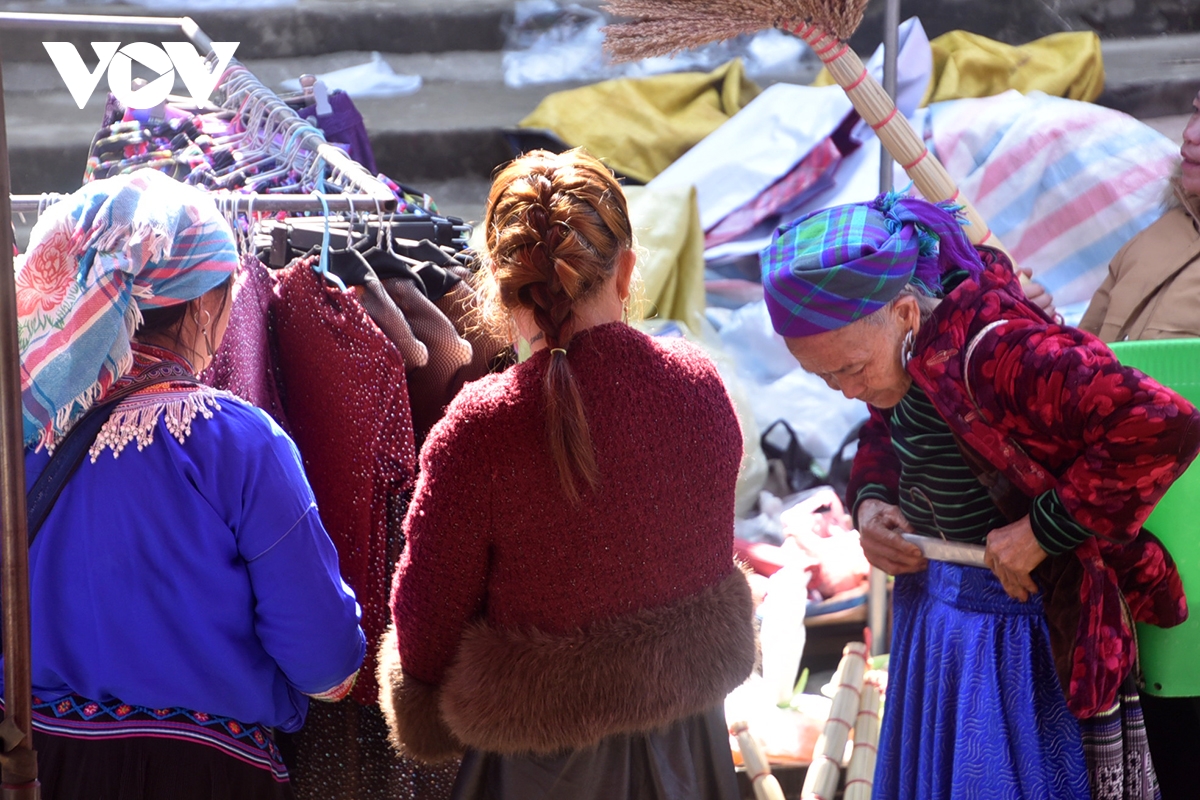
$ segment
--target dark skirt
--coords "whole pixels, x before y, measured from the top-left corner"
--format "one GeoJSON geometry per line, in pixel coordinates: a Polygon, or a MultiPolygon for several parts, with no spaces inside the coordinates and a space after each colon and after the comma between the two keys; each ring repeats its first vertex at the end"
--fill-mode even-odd
{"type": "Polygon", "coordinates": [[[997,578],[989,570],[930,561],[928,572],[897,576],[894,597],[894,629],[888,691],[879,747],[873,795],[877,800],[1089,800],[1089,777],[1079,724],[1069,712],[1055,672],[1044,611],[1038,594],[1024,604],[1008,597],[997,578]]]}
{"type": "Polygon", "coordinates": [[[148,709],[115,702],[101,703],[68,696],[46,704],[34,698],[33,743],[37,752],[41,796],[47,800],[158,800],[294,800],[288,776],[270,730],[262,726],[242,724],[234,720],[177,709],[148,709]]]}
{"type": "Polygon", "coordinates": [[[736,778],[723,708],[718,708],[681,720],[662,730],[646,734],[616,735],[607,738],[594,747],[550,756],[505,756],[472,750],[466,753],[454,787],[453,800],[737,800],[741,797],[736,778]]]}

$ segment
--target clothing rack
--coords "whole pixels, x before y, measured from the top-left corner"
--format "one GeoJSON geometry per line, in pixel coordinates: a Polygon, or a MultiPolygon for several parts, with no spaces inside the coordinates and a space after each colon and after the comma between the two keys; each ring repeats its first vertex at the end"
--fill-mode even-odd
{"type": "MultiPolygon", "coordinates": [[[[209,59],[215,58],[211,40],[190,17],[164,18],[150,17],[0,12],[0,29],[56,29],[91,30],[103,33],[132,29],[141,34],[166,35],[183,34],[209,59]]],[[[378,206],[381,211],[394,211],[398,202],[392,191],[339,148],[327,142],[319,129],[310,126],[311,130],[300,137],[295,149],[312,153],[329,167],[334,183],[354,193],[343,205],[356,207],[378,206]]],[[[241,98],[248,97],[249,107],[272,119],[278,117],[286,122],[301,123],[301,117],[236,58],[231,58],[214,91],[224,93],[224,104],[237,106],[241,98]]],[[[300,210],[306,207],[284,204],[268,206],[278,195],[258,194],[253,205],[264,210],[300,210]]],[[[14,198],[22,211],[35,211],[41,198],[27,195],[14,198]]],[[[318,210],[323,207],[319,205],[305,210],[318,210]]],[[[332,202],[337,195],[333,194],[327,197],[332,202]]],[[[251,198],[250,193],[242,193],[242,197],[251,198]]]]}
{"type": "MultiPolygon", "coordinates": [[[[382,202],[377,204],[375,195],[364,194],[337,194],[318,196],[313,194],[244,193],[243,192],[205,192],[216,201],[219,207],[228,208],[241,212],[261,211],[266,212],[319,212],[324,210],[354,212],[389,212],[382,202]]],[[[41,195],[11,195],[11,210],[13,214],[30,214],[39,213],[49,206],[68,198],[70,194],[60,193],[49,193],[41,195]]],[[[391,194],[393,210],[396,204],[395,196],[391,194]]]]}
{"type": "MultiPolygon", "coordinates": [[[[0,602],[2,606],[5,714],[0,730],[0,800],[40,800],[36,752],[32,740],[32,692],[28,565],[28,541],[20,368],[13,256],[13,210],[38,211],[52,196],[12,197],[2,73],[0,68],[0,602]]],[[[264,210],[369,209],[392,212],[398,204],[391,190],[338,148],[328,143],[317,127],[305,132],[293,127],[300,140],[294,152],[307,152],[330,169],[330,180],[346,194],[315,195],[244,194],[216,199],[227,206],[245,201],[247,206],[264,210]]],[[[131,30],[145,36],[185,36],[206,58],[215,59],[212,41],[190,17],[161,17],[0,12],[0,29],[75,30],[114,34],[131,30]]],[[[224,92],[224,103],[236,103],[235,108],[265,111],[271,121],[278,115],[292,125],[300,124],[300,116],[235,59],[231,59],[215,90],[224,92]]]]}

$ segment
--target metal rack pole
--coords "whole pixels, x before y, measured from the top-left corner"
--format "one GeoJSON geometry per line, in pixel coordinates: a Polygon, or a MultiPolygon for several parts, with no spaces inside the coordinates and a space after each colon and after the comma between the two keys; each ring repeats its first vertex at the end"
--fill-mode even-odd
{"type": "Polygon", "coordinates": [[[16,295],[13,264],[12,215],[8,200],[11,189],[2,77],[0,73],[0,557],[0,599],[3,623],[5,723],[0,727],[6,752],[0,758],[0,797],[4,800],[37,800],[40,796],[36,754],[32,745],[32,697],[28,567],[28,545],[19,351],[17,339],[16,295]]]}
{"type": "MultiPolygon", "coordinates": [[[[883,86],[889,96],[895,103],[897,92],[897,63],[899,46],[898,31],[900,20],[900,0],[887,0],[885,15],[884,34],[884,57],[883,86]]],[[[891,191],[893,184],[893,169],[894,159],[881,141],[880,192],[891,191]]]]}
{"type": "MultiPolygon", "coordinates": [[[[290,212],[321,211],[327,207],[332,211],[354,211],[362,213],[376,211],[376,196],[364,194],[344,194],[326,195],[324,204],[313,195],[222,192],[207,192],[219,204],[229,207],[236,201],[236,207],[239,211],[290,212]]],[[[49,206],[68,198],[68,194],[53,193],[42,195],[12,195],[11,200],[11,210],[13,214],[35,214],[49,206]]],[[[380,211],[386,211],[380,203],[380,211]]]]}
{"type": "MultiPolygon", "coordinates": [[[[876,655],[890,651],[890,632],[888,628],[888,608],[887,575],[877,568],[871,567],[868,586],[868,626],[871,632],[871,654],[876,655]]],[[[894,101],[896,97],[898,49],[899,51],[898,32],[900,17],[900,0],[887,0],[884,31],[884,89],[894,101]]],[[[881,142],[880,192],[887,192],[893,189],[893,158],[881,142]]]]}

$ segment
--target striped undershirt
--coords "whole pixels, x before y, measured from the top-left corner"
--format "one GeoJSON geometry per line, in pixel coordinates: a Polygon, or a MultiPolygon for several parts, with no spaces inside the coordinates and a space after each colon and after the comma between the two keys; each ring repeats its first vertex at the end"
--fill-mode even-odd
{"type": "MultiPolygon", "coordinates": [[[[891,413],[890,425],[892,442],[900,462],[899,497],[894,497],[883,485],[869,484],[858,493],[857,502],[870,498],[896,503],[917,534],[968,542],[983,542],[990,531],[1008,523],[962,456],[951,430],[924,392],[914,384],[891,413]]],[[[1031,526],[1040,545],[1052,555],[1072,549],[1092,533],[1077,524],[1063,506],[1056,492],[1049,491],[1034,499],[1030,514],[1031,526]]]]}

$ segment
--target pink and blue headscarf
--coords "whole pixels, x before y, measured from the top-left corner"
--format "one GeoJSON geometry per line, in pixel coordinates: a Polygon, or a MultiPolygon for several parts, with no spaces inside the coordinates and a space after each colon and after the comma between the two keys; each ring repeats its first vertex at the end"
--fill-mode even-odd
{"type": "Polygon", "coordinates": [[[911,283],[928,296],[941,297],[944,277],[961,269],[976,277],[984,268],[952,207],[889,193],[869,202],[834,207],[809,214],[779,228],[760,258],[766,302],[775,330],[785,337],[802,337],[839,329],[882,308],[911,283]]]}
{"type": "Polygon", "coordinates": [[[24,443],[28,446],[52,446],[132,365],[131,339],[141,319],[141,310],[167,307],[192,300],[227,281],[239,263],[234,236],[211,197],[149,168],[132,173],[91,183],[50,208],[36,223],[26,255],[18,259],[16,280],[21,368],[24,443]]]}

